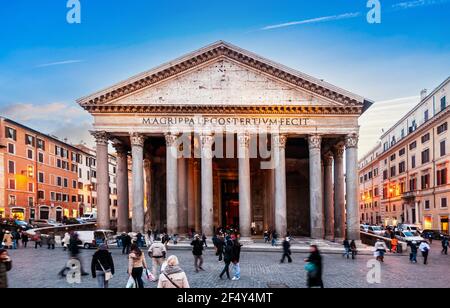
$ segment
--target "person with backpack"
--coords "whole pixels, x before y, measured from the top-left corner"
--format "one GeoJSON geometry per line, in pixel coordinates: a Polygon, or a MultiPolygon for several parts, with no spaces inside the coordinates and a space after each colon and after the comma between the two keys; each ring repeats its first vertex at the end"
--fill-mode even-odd
{"type": "Polygon", "coordinates": [[[152,273],[155,280],[156,281],[158,281],[161,267],[165,261],[167,252],[166,248],[161,239],[157,238],[153,244],[150,247],[148,251],[149,256],[152,260],[152,273]]]}
{"type": "Polygon", "coordinates": [[[424,265],[427,265],[428,263],[429,251],[430,253],[431,248],[427,241],[425,241],[420,244],[419,249],[422,253],[422,255],[424,259],[424,265]]]}
{"type": "Polygon", "coordinates": [[[98,286],[100,288],[109,288],[109,282],[112,277],[115,273],[114,262],[111,254],[108,250],[107,244],[101,244],[98,249],[95,253],[92,258],[91,267],[91,271],[93,279],[97,278],[98,286]]]}

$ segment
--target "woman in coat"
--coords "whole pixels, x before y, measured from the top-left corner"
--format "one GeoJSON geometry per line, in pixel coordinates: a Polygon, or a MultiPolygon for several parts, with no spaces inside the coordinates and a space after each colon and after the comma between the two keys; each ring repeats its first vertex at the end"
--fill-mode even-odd
{"type": "Polygon", "coordinates": [[[190,288],[189,282],[185,273],[179,266],[179,262],[177,256],[170,256],[167,260],[167,265],[164,270],[160,276],[158,284],[158,288],[175,288],[179,289],[184,288],[190,288]]]}
{"type": "Polygon", "coordinates": [[[376,243],[374,248],[377,261],[384,262],[384,257],[388,249],[384,241],[380,239],[376,242],[376,243]]]}
{"type": "Polygon", "coordinates": [[[233,243],[231,240],[227,241],[227,242],[223,252],[224,256],[225,267],[220,275],[220,279],[223,279],[223,275],[225,275],[226,274],[228,279],[231,280],[229,269],[231,263],[233,258],[233,243]]]}
{"type": "Polygon", "coordinates": [[[114,262],[111,254],[108,250],[107,244],[101,244],[98,249],[93,256],[91,264],[91,271],[93,279],[97,278],[99,288],[108,288],[110,282],[106,280],[106,272],[110,272],[113,276],[115,273],[114,262]]]}
{"type": "Polygon", "coordinates": [[[311,245],[310,250],[310,256],[304,261],[308,263],[307,265],[308,277],[308,288],[319,287],[324,288],[322,277],[323,269],[322,258],[319,251],[318,247],[315,245],[311,245]]]}
{"type": "Polygon", "coordinates": [[[11,231],[6,231],[4,236],[3,240],[5,244],[5,248],[10,249],[12,249],[13,245],[13,238],[10,232],[11,231]]]}
{"type": "Polygon", "coordinates": [[[134,280],[138,288],[144,288],[144,283],[142,279],[143,271],[148,268],[147,265],[144,255],[140,249],[137,245],[138,244],[133,244],[131,247],[131,251],[129,255],[128,273],[134,280]]]}
{"type": "Polygon", "coordinates": [[[6,250],[2,249],[0,249],[0,289],[4,289],[8,288],[7,273],[7,272],[11,270],[12,266],[12,262],[6,250]]]}

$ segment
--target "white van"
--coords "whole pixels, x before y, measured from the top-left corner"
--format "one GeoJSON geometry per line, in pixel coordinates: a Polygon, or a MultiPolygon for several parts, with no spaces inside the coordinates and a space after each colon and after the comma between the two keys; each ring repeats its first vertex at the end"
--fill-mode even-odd
{"type": "Polygon", "coordinates": [[[95,231],[77,231],[78,236],[80,241],[81,241],[80,246],[86,249],[94,248],[98,247],[101,243],[105,243],[109,245],[113,245],[116,243],[114,237],[114,232],[110,230],[97,230],[95,231]]]}
{"type": "Polygon", "coordinates": [[[97,213],[95,212],[91,212],[93,213],[86,213],[82,216],[80,218],[81,221],[88,222],[96,222],[97,218],[97,213]]]}

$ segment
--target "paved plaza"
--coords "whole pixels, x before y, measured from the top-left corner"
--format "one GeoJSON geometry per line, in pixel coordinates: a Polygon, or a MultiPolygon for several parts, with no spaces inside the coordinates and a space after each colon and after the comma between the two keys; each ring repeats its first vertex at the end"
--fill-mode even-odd
{"type": "MultiPolygon", "coordinates": [[[[409,264],[407,256],[396,256],[388,255],[385,263],[382,267],[381,284],[368,284],[366,277],[368,271],[367,262],[373,258],[368,255],[360,256],[356,261],[348,260],[337,254],[324,254],[324,276],[325,286],[329,288],[378,288],[382,287],[391,288],[416,287],[446,287],[450,282],[450,256],[441,256],[438,242],[433,247],[429,265],[417,264],[409,264]]],[[[279,264],[281,253],[273,252],[243,252],[241,260],[242,278],[239,282],[218,279],[223,264],[218,262],[212,250],[207,250],[205,256],[205,272],[194,273],[192,253],[188,250],[172,250],[168,254],[176,254],[180,259],[181,265],[187,274],[192,288],[266,288],[275,286],[279,287],[302,288],[306,286],[306,274],[303,261],[308,255],[301,253],[293,253],[294,264],[279,264]]],[[[44,248],[36,250],[32,248],[9,251],[13,261],[13,269],[9,274],[10,288],[96,288],[96,281],[90,277],[83,277],[81,284],[70,285],[63,279],[58,279],[57,274],[67,260],[67,254],[61,248],[51,251],[44,248]]],[[[122,256],[120,250],[112,249],[113,256],[116,266],[116,274],[111,283],[112,288],[124,288],[127,281],[127,256],[122,256]]],[[[82,255],[84,264],[87,269],[94,250],[84,251],[82,255]]],[[[157,284],[146,282],[146,288],[155,288],[157,284]]]]}

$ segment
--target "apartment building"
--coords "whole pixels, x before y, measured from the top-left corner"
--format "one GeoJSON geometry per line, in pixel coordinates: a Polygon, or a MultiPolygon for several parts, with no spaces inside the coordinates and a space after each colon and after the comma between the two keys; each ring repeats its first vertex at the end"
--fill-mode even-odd
{"type": "MultiPolygon", "coordinates": [[[[378,169],[381,177],[379,188],[381,192],[381,206],[378,211],[384,225],[394,225],[401,223],[421,224],[423,228],[449,232],[449,225],[450,209],[448,204],[450,197],[450,185],[448,179],[448,172],[450,165],[450,135],[448,129],[448,123],[450,119],[450,108],[448,104],[448,100],[450,93],[450,77],[429,94],[422,90],[421,102],[396,124],[381,136],[380,153],[370,164],[365,166],[361,164],[360,174],[363,175],[368,168],[378,169]]],[[[363,204],[362,197],[359,203],[363,204]]],[[[363,197],[364,191],[360,192],[363,197]]]]}
{"type": "MultiPolygon", "coordinates": [[[[76,218],[95,208],[95,176],[95,152],[85,147],[74,146],[55,137],[44,134],[9,119],[0,117],[0,217],[16,218],[21,220],[40,219],[52,219],[58,221],[62,221],[64,217],[71,218],[76,218]]],[[[110,183],[112,209],[117,203],[115,181],[115,156],[110,156],[110,183]]]]}

